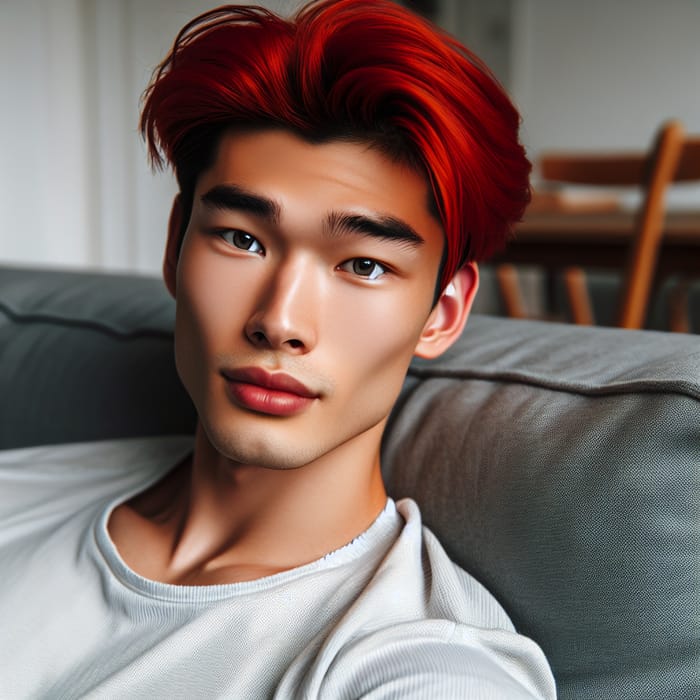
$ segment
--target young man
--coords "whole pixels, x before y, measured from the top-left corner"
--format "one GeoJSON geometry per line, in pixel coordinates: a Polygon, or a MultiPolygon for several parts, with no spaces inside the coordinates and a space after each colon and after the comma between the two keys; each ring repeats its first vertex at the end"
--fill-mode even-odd
{"type": "Polygon", "coordinates": [[[553,679],[540,648],[516,633],[500,605],[474,578],[454,565],[421,521],[416,503],[387,499],[378,458],[383,429],[413,355],[434,358],[448,348],[462,332],[478,283],[477,259],[499,246],[528,201],[528,164],[517,138],[518,116],[501,90],[474,57],[410,13],[386,1],[313,2],[289,22],[260,9],[227,7],[206,14],[183,29],[147,92],[141,124],[156,163],[164,156],[174,167],[180,186],[170,221],[163,276],[177,304],[175,347],[178,372],[199,413],[194,449],[181,441],[133,441],[121,445],[65,448],[59,460],[73,479],[74,498],[57,498],[38,525],[23,525],[0,551],[3,570],[13,570],[12,591],[0,600],[2,618],[30,595],[34,611],[19,626],[42,625],[31,654],[11,643],[1,649],[11,696],[375,698],[554,697],[553,679]],[[39,575],[52,571],[50,596],[39,575]],[[76,449],[87,468],[75,468],[76,449]]]}

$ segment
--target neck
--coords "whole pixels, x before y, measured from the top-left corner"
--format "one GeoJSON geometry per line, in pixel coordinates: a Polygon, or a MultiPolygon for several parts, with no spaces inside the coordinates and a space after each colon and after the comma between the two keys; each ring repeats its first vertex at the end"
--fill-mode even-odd
{"type": "Polygon", "coordinates": [[[158,526],[164,551],[162,578],[175,582],[222,582],[251,579],[303,565],[343,546],[367,529],[386,504],[386,495],[379,467],[379,449],[383,422],[313,462],[297,469],[272,469],[232,462],[216,450],[201,427],[197,431],[194,453],[191,462],[170,479],[170,488],[164,482],[158,499],[134,505],[134,509],[158,526]]]}

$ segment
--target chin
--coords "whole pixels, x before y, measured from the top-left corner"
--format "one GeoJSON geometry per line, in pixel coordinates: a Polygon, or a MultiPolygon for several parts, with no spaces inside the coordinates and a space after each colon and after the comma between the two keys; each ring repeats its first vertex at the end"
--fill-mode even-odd
{"type": "Polygon", "coordinates": [[[290,470],[299,468],[309,463],[319,456],[308,450],[295,449],[286,441],[277,444],[269,439],[270,435],[263,437],[244,434],[236,430],[230,430],[220,426],[214,426],[201,421],[204,433],[212,449],[222,456],[236,464],[248,466],[253,466],[276,470],[290,470]]]}

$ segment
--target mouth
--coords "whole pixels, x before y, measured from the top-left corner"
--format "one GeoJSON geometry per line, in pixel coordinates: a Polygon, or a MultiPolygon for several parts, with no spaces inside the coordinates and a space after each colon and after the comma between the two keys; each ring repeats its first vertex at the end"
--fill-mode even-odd
{"type": "Polygon", "coordinates": [[[238,369],[223,369],[220,374],[226,381],[227,392],[233,403],[244,409],[268,415],[283,416],[296,415],[308,407],[320,395],[298,380],[284,373],[271,373],[261,368],[250,367],[238,369]]]}

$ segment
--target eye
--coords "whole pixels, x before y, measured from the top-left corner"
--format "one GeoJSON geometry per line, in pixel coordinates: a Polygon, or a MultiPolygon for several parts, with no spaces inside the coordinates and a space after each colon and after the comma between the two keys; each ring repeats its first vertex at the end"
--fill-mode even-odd
{"type": "Polygon", "coordinates": [[[237,248],[253,253],[264,254],[264,249],[260,242],[252,235],[240,230],[234,229],[230,229],[219,232],[220,237],[228,243],[237,248]]]}
{"type": "Polygon", "coordinates": [[[366,258],[354,258],[341,265],[341,269],[349,271],[358,276],[371,280],[377,279],[387,272],[386,268],[378,262],[372,259],[366,258]]]}

